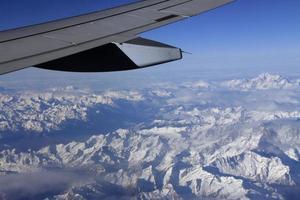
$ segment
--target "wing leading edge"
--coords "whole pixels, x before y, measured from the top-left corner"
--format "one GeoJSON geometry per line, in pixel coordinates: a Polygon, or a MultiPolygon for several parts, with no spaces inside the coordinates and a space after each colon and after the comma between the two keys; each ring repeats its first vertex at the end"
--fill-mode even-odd
{"type": "MultiPolygon", "coordinates": [[[[180,49],[145,39],[137,38],[137,34],[153,29],[190,17],[200,14],[204,12],[234,1],[235,0],[147,0],[111,9],[55,21],[37,25],[0,32],[0,75],[31,66],[35,66],[50,69],[61,70],[65,70],[61,62],[71,58],[75,60],[81,60],[81,65],[76,64],[72,65],[68,64],[68,71],[112,71],[121,70],[117,67],[109,69],[109,64],[103,68],[103,64],[101,56],[101,51],[105,52],[109,55],[114,56],[108,53],[115,49],[119,49],[126,58],[129,58],[129,63],[135,63],[134,67],[123,68],[125,70],[154,65],[179,59],[181,59],[181,53],[180,49]],[[84,59],[89,58],[88,62],[93,65],[93,70],[84,67],[84,59]],[[91,54],[100,53],[98,59],[94,56],[88,55],[89,51],[91,54]],[[161,54],[155,53],[155,51],[163,53],[161,54]],[[144,57],[140,54],[144,51],[144,57]],[[149,60],[149,56],[154,58],[149,60]],[[142,57],[146,58],[141,60],[142,57]]],[[[123,70],[122,63],[117,63],[123,70]]]]}

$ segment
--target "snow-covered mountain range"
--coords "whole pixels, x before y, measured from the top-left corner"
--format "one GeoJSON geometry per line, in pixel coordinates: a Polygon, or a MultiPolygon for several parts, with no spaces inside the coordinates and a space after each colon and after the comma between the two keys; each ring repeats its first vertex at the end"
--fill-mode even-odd
{"type": "Polygon", "coordinates": [[[3,146],[0,152],[0,199],[21,199],[26,197],[33,199],[169,199],[297,199],[300,193],[300,90],[298,82],[276,75],[264,74],[252,79],[241,79],[210,83],[202,81],[184,83],[178,86],[149,88],[137,91],[112,91],[96,92],[75,89],[71,87],[44,91],[31,91],[16,93],[4,92],[0,94],[0,125],[2,136],[0,142],[3,146]],[[54,142],[33,148],[25,142],[21,148],[5,138],[17,132],[38,141],[40,137],[54,137],[79,123],[98,127],[92,135],[88,130],[80,137],[75,138],[65,134],[66,140],[62,143],[54,142]],[[102,131],[101,126],[105,129],[106,123],[102,123],[99,117],[104,115],[122,121],[128,122],[127,126],[116,126],[110,131],[102,131]],[[138,118],[129,119],[123,112],[127,113],[132,110],[138,118]],[[14,191],[20,191],[17,195],[14,191]]]}
{"type": "Polygon", "coordinates": [[[300,86],[298,80],[295,80],[291,81],[279,75],[275,75],[267,73],[264,73],[252,79],[236,79],[223,82],[222,85],[228,87],[232,89],[241,90],[245,91],[246,90],[261,90],[280,89],[291,89],[296,88],[300,86]]]}

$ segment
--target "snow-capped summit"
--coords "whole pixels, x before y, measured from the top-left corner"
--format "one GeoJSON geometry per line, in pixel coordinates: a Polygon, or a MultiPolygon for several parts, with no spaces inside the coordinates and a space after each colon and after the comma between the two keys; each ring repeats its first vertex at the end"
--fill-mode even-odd
{"type": "Polygon", "coordinates": [[[248,90],[259,90],[280,89],[291,89],[296,87],[300,85],[296,82],[293,82],[279,75],[275,75],[268,73],[264,73],[255,78],[249,79],[236,79],[223,82],[221,85],[230,88],[230,89],[247,91],[248,90]]]}

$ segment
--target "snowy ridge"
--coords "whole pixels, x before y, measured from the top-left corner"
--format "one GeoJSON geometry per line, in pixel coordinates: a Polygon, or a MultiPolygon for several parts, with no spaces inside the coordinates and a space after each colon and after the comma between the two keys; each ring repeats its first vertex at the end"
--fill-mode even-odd
{"type": "MultiPolygon", "coordinates": [[[[145,130],[134,132],[127,130],[120,130],[107,136],[94,136],[83,143],[72,142],[68,144],[51,146],[35,151],[17,153],[13,150],[4,150],[0,154],[1,171],[28,172],[41,168],[65,168],[80,167],[104,177],[106,182],[126,188],[138,187],[148,197],[163,195],[167,188],[174,190],[172,196],[180,194],[183,198],[198,197],[217,197],[227,199],[247,199],[249,194],[256,192],[251,188],[244,187],[244,182],[255,183],[289,185],[296,185],[292,179],[296,178],[290,171],[289,167],[283,164],[279,157],[264,157],[251,151],[260,148],[259,143],[265,133],[258,134],[256,139],[244,139],[245,144],[241,142],[241,137],[237,139],[230,139],[230,135],[220,143],[209,138],[206,142],[206,146],[199,146],[194,138],[183,141],[184,137],[178,138],[168,138],[154,134],[145,134],[145,130]],[[209,170],[209,166],[218,168],[218,174],[213,170],[209,170]],[[204,156],[211,159],[203,159],[204,156]],[[247,144],[252,141],[252,145],[247,144]]],[[[272,188],[266,189],[264,193],[255,194],[257,198],[263,198],[265,194],[272,192],[272,188]]],[[[94,185],[101,184],[92,180],[90,184],[94,185]]],[[[78,187],[85,188],[86,184],[78,187]]],[[[247,137],[247,132],[242,136],[247,137]]],[[[255,132],[248,132],[249,135],[255,132]]]]}
{"type": "Polygon", "coordinates": [[[273,184],[272,183],[287,185],[295,185],[290,176],[290,171],[289,167],[284,165],[278,157],[274,157],[270,158],[263,157],[253,152],[247,152],[234,157],[218,159],[214,164],[218,169],[221,173],[234,175],[234,176],[247,178],[254,181],[259,181],[264,180],[265,183],[273,184]]]}
{"type": "MultiPolygon", "coordinates": [[[[172,128],[151,128],[132,131],[121,129],[106,136],[102,135],[94,136],[83,142],[74,142],[45,147],[37,151],[24,152],[18,153],[14,150],[5,150],[0,153],[1,172],[29,172],[41,168],[70,168],[79,167],[104,177],[105,182],[124,188],[138,188],[137,196],[144,195],[149,198],[158,197],[163,198],[166,194],[178,195],[184,198],[201,197],[231,199],[247,199],[250,194],[255,194],[256,198],[264,199],[265,195],[273,193],[280,197],[270,185],[266,188],[262,186],[259,193],[252,188],[244,187],[245,183],[258,186],[268,184],[295,185],[293,179],[297,178],[296,174],[292,174],[289,167],[281,162],[280,157],[266,157],[253,152],[261,149],[261,143],[267,133],[264,127],[253,129],[243,128],[239,130],[239,136],[224,132],[219,136],[215,126],[198,132],[172,128]],[[178,131],[177,137],[170,137],[168,132],[175,134],[174,130],[178,131]],[[216,168],[217,172],[209,168],[216,168]]],[[[69,193],[78,190],[86,190],[87,184],[70,189],[69,193]]],[[[90,187],[97,187],[103,183],[92,180],[90,187]]],[[[82,197],[85,197],[84,193],[79,193],[82,197]]],[[[284,141],[281,141],[281,145],[285,146],[284,141]]],[[[228,128],[233,124],[227,124],[228,128]]]]}
{"type": "Polygon", "coordinates": [[[251,79],[239,79],[222,82],[221,85],[229,88],[232,89],[245,91],[250,90],[260,90],[279,89],[292,89],[298,87],[299,87],[299,83],[297,81],[293,81],[293,82],[279,75],[273,75],[268,73],[264,73],[255,78],[251,79]]]}
{"type": "Polygon", "coordinates": [[[85,94],[77,95],[75,91],[70,86],[62,90],[56,88],[49,92],[38,93],[34,92],[11,95],[7,94],[3,95],[0,94],[0,105],[1,109],[0,118],[0,131],[18,131],[23,130],[29,132],[39,132],[55,130],[59,130],[62,123],[68,120],[86,120],[88,109],[97,105],[105,105],[114,106],[114,101],[120,99],[134,102],[143,100],[143,97],[137,92],[132,91],[128,92],[118,91],[120,92],[113,91],[109,91],[102,94],[85,94]]]}
{"type": "MultiPolygon", "coordinates": [[[[288,86],[295,83],[282,77],[265,74],[250,80],[249,87],[239,86],[234,89],[228,88],[229,96],[235,99],[228,100],[224,96],[224,89],[208,86],[188,84],[171,88],[157,88],[138,91],[109,91],[98,94],[76,93],[72,87],[39,93],[35,92],[0,95],[1,112],[0,124],[9,124],[1,130],[17,130],[22,128],[31,132],[62,130],[61,123],[71,120],[86,121],[90,120],[88,110],[93,110],[93,117],[102,114],[97,112],[102,107],[109,107],[109,111],[120,109],[125,112],[135,106],[140,108],[137,112],[143,114],[137,116],[151,116],[142,123],[138,122],[125,128],[121,127],[106,134],[97,133],[84,139],[77,140],[72,138],[69,142],[48,144],[37,149],[28,148],[21,151],[10,144],[0,150],[0,186],[8,186],[0,188],[0,198],[10,197],[11,188],[8,184],[23,174],[40,177],[37,173],[48,173],[52,175],[61,171],[69,173],[62,181],[67,187],[45,191],[43,198],[60,200],[75,199],[240,199],[292,199],[293,195],[299,195],[300,179],[300,103],[296,101],[291,106],[290,99],[300,97],[298,88],[288,86]],[[266,91],[266,96],[255,93],[256,89],[266,91]],[[284,96],[279,103],[275,97],[284,96]],[[265,107],[266,98],[271,106],[265,107]]],[[[36,185],[38,196],[40,191],[36,185]]]]}

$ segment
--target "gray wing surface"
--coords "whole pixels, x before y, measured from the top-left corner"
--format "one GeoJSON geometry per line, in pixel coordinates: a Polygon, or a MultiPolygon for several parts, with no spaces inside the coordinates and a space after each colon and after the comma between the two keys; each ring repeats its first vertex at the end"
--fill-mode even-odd
{"type": "Polygon", "coordinates": [[[31,66],[35,66],[55,60],[70,56],[111,43],[116,43],[120,44],[134,39],[140,33],[166,25],[186,18],[191,17],[231,2],[234,0],[147,0],[122,6],[107,10],[95,12],[88,14],[69,18],[41,24],[0,32],[0,74],[3,74],[31,66]]]}

